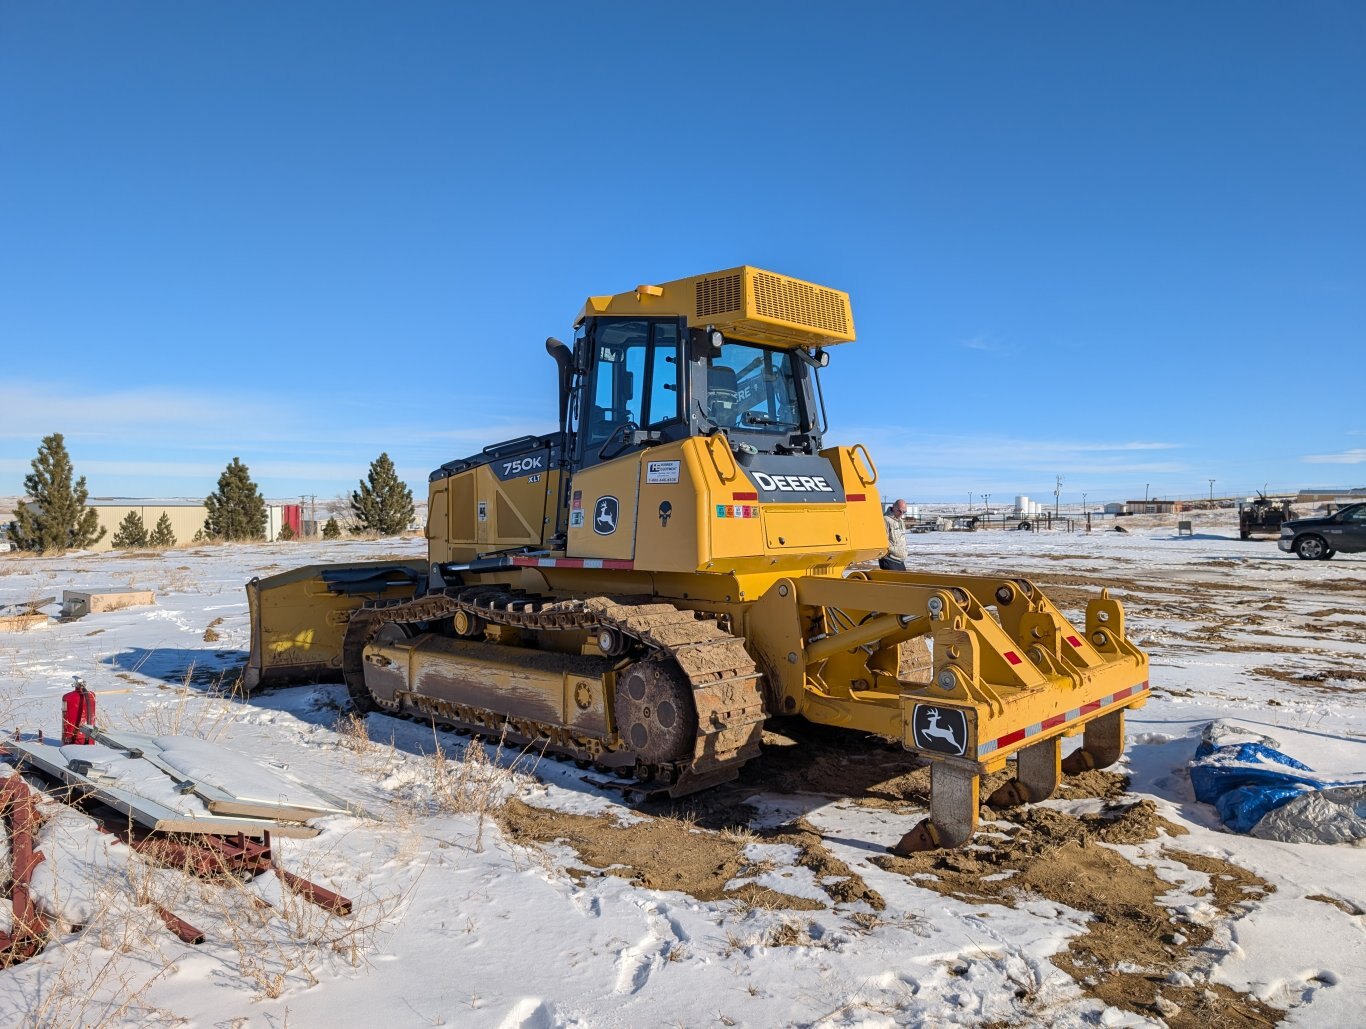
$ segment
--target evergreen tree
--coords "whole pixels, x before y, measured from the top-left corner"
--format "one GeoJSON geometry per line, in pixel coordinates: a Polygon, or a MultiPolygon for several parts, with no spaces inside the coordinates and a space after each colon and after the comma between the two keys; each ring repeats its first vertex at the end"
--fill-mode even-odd
{"type": "Polygon", "coordinates": [[[383,535],[392,535],[403,531],[413,521],[414,509],[411,490],[398,478],[393,464],[387,453],[383,453],[371,464],[368,479],[359,481],[359,490],[352,493],[351,506],[356,521],[355,532],[373,531],[383,535]]]}
{"type": "Polygon", "coordinates": [[[321,535],[323,539],[335,539],[341,537],[341,529],[335,517],[330,517],[323,527],[321,535]]]}
{"type": "Polygon", "coordinates": [[[104,537],[106,530],[98,525],[98,512],[86,506],[88,495],[84,476],[72,482],[73,471],[62,433],[55,433],[44,438],[31,465],[33,470],[24,480],[25,491],[31,499],[30,503],[19,503],[7,533],[17,548],[34,551],[80,549],[89,547],[104,537]]]}
{"type": "Polygon", "coordinates": [[[150,535],[148,542],[150,546],[160,548],[167,548],[175,546],[177,542],[168,514],[164,510],[150,535]]]}
{"type": "Polygon", "coordinates": [[[295,534],[290,525],[284,523],[281,527],[277,537],[277,541],[291,541],[295,539],[295,534]]]}
{"type": "Polygon", "coordinates": [[[143,547],[148,544],[148,531],[140,514],[136,511],[130,511],[120,524],[112,540],[112,546],[119,549],[143,547]]]}
{"type": "Polygon", "coordinates": [[[235,456],[219,478],[217,491],[205,498],[205,506],[208,512],[203,531],[206,537],[222,541],[257,540],[264,538],[267,519],[266,506],[257,486],[250,478],[249,469],[235,456]]]}

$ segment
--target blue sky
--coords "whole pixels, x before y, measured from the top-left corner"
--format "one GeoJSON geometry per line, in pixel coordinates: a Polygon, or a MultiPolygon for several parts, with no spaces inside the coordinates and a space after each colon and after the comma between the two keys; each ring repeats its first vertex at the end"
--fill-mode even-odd
{"type": "Polygon", "coordinates": [[[882,472],[882,491],[920,501],[1051,494],[1061,474],[1063,501],[1192,495],[1302,486],[1366,484],[1366,6],[1356,2],[691,3],[683,7],[617,3],[10,3],[0,4],[0,495],[17,494],[42,435],[62,431],[93,495],[204,496],[232,456],[241,456],[269,496],[343,493],[384,449],[419,492],[431,467],[504,438],[554,427],[554,373],[541,341],[566,334],[585,297],[748,262],[850,291],[860,340],[835,350],[824,380],[834,442],[867,442],[882,472]]]}

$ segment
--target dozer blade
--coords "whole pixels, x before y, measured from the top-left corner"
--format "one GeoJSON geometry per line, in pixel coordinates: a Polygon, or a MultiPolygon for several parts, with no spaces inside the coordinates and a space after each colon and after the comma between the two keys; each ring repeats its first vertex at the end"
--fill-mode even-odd
{"type": "Polygon", "coordinates": [[[343,636],[352,612],[367,601],[409,599],[417,593],[427,566],[424,559],[410,561],[362,562],[306,566],[269,577],[252,579],[247,585],[251,639],[248,662],[242,683],[246,690],[295,683],[340,680],[343,636]]]}

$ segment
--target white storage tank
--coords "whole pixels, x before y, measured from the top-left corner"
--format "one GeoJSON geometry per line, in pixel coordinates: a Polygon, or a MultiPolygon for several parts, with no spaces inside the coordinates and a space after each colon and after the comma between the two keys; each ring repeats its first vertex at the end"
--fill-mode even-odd
{"type": "Polygon", "coordinates": [[[1029,515],[1031,502],[1027,496],[1023,495],[1017,495],[1015,499],[1015,513],[1017,517],[1025,517],[1029,515]]]}

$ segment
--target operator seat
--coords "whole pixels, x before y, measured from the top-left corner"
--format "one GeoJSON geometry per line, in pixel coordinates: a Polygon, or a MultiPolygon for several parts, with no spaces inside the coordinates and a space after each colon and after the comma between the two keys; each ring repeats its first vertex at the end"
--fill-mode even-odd
{"type": "Polygon", "coordinates": [[[587,433],[587,445],[591,448],[597,448],[604,444],[619,427],[628,422],[634,422],[634,415],[629,409],[621,410],[592,406],[586,429],[587,433]]]}
{"type": "Polygon", "coordinates": [[[709,367],[708,378],[708,405],[709,415],[714,422],[725,427],[733,427],[735,423],[738,394],[737,374],[734,369],[727,366],[716,365],[709,367]]]}

